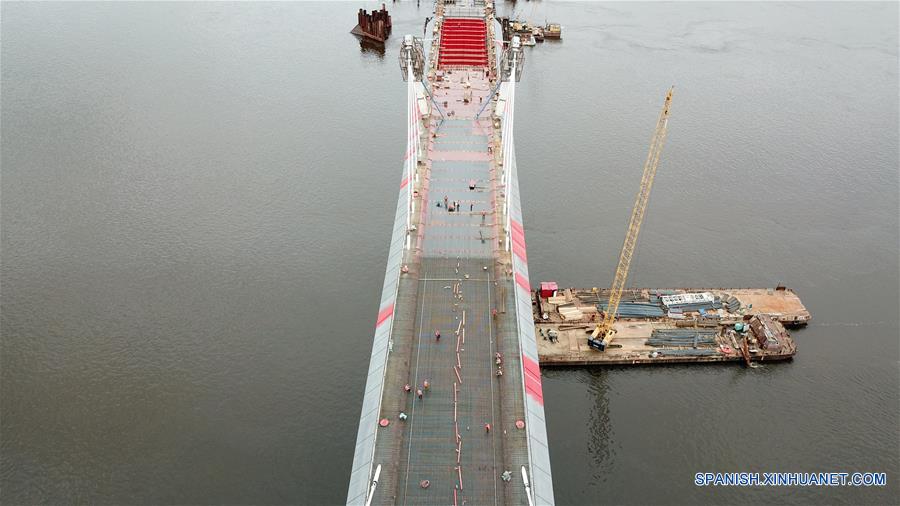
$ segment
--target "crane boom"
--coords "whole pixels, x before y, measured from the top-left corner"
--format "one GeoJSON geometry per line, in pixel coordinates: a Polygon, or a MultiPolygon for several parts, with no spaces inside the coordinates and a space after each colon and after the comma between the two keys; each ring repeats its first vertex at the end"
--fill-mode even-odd
{"type": "Polygon", "coordinates": [[[596,327],[588,340],[588,346],[603,351],[608,346],[616,332],[613,325],[628,275],[630,264],[636,245],[638,236],[647,206],[652,186],[666,137],[670,103],[674,89],[670,88],[666,95],[664,104],[656,125],[643,171],[642,179],[632,212],[625,240],[619,259],[609,297],[609,301],[602,320],[596,327]]]}

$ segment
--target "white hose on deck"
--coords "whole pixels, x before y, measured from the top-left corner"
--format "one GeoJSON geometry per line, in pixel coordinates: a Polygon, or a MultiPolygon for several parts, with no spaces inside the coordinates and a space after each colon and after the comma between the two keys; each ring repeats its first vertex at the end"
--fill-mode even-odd
{"type": "MultiPolygon", "coordinates": [[[[375,490],[380,476],[381,468],[380,463],[376,468],[375,473],[369,493],[366,501],[365,506],[370,506],[373,499],[375,490]]],[[[524,474],[524,467],[523,472],[524,474]]]]}
{"type": "Polygon", "coordinates": [[[522,466],[521,469],[524,485],[529,506],[534,506],[534,503],[532,497],[531,491],[527,474],[525,467],[526,466],[522,466]]]}

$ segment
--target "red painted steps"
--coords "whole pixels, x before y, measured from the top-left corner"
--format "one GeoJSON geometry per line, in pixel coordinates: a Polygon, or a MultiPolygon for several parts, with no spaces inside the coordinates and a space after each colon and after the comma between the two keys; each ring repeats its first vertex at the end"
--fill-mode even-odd
{"type": "Polygon", "coordinates": [[[439,46],[442,48],[464,48],[476,50],[486,51],[483,41],[446,41],[439,46]]]}
{"type": "Polygon", "coordinates": [[[439,53],[439,67],[450,66],[472,66],[479,67],[487,65],[486,27],[484,19],[466,18],[446,18],[442,26],[439,53]]]}

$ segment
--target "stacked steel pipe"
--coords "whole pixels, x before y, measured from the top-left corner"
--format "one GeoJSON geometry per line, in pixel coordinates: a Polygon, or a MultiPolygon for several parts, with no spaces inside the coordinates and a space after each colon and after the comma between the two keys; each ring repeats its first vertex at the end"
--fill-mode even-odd
{"type": "Polygon", "coordinates": [[[652,331],[651,338],[646,341],[647,345],[658,347],[685,347],[696,348],[700,346],[710,346],[715,345],[715,337],[718,330],[710,329],[656,329],[652,331]]]}
{"type": "Polygon", "coordinates": [[[392,25],[391,18],[383,3],[380,11],[374,11],[369,15],[365,9],[359,9],[358,14],[358,22],[357,26],[352,33],[370,38],[378,41],[383,42],[387,39],[391,32],[392,25]]]}
{"type": "MultiPolygon", "coordinates": [[[[634,301],[626,301],[622,300],[618,306],[616,316],[618,318],[658,318],[664,316],[664,311],[659,305],[648,302],[634,301]]],[[[607,311],[608,305],[608,300],[602,300],[597,306],[600,311],[607,311]]]]}
{"type": "Polygon", "coordinates": [[[726,300],[724,304],[725,309],[730,313],[736,313],[740,310],[741,306],[740,302],[737,298],[732,295],[730,295],[726,300]]]}

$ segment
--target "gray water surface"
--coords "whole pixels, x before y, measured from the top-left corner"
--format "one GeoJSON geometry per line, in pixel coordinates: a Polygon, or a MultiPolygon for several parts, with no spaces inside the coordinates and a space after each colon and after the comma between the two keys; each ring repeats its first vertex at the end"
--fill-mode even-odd
{"type": "MultiPolygon", "coordinates": [[[[390,3],[395,32],[385,51],[372,50],[350,35],[358,7],[376,3],[1,3],[2,274],[0,432],[0,500],[5,504],[337,504],[345,498],[405,143],[405,89],[395,57],[404,33],[420,34],[431,3],[390,3]]],[[[794,333],[800,350],[794,362],[751,369],[730,366],[545,370],[544,389],[556,497],[559,504],[681,503],[889,504],[900,498],[898,266],[898,5],[894,3],[500,3],[499,11],[563,24],[564,40],[531,48],[517,95],[516,142],[532,281],[555,280],[565,287],[609,285],[652,131],[667,86],[676,85],[669,136],[630,277],[635,286],[789,286],[797,290],[814,316],[812,325],[794,333]],[[709,471],[881,471],[889,474],[886,488],[696,488],[693,473],[709,471]]]]}

